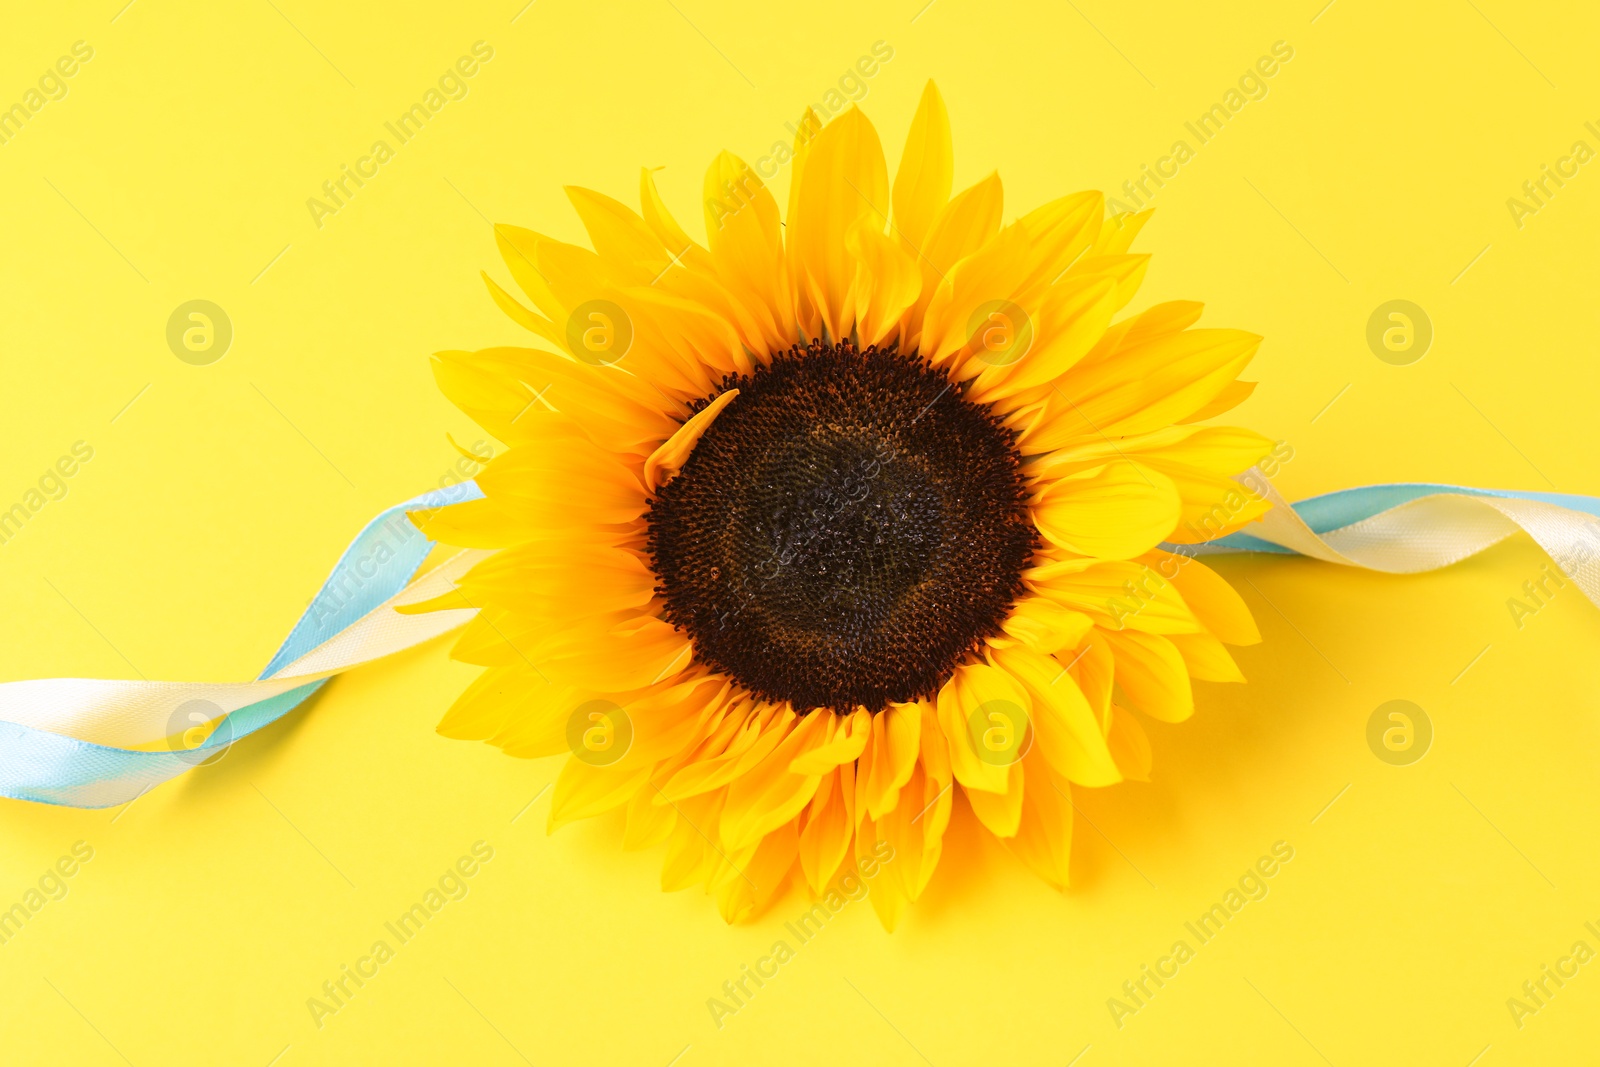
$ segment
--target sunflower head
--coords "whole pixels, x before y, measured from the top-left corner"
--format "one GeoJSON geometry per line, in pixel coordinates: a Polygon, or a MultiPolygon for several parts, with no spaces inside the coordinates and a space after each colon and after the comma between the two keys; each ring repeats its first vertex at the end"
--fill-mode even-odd
{"type": "Polygon", "coordinates": [[[821,895],[846,865],[873,869],[871,901],[887,927],[929,884],[952,813],[975,818],[1053,886],[1068,884],[1073,789],[1147,777],[1151,751],[1137,714],[1178,722],[1193,712],[1191,680],[1242,681],[1224,645],[1258,640],[1249,612],[1226,582],[1181,549],[1252,522],[1268,507],[1232,479],[1272,449],[1259,434],[1195,424],[1239,404],[1252,388],[1237,379],[1260,340],[1242,331],[1195,328],[1201,305],[1174,301],[1124,316],[1148,263],[1129,248],[1150,213],[1106,216],[1101,193],[1068,194],[1002,226],[1002,184],[993,175],[952,196],[952,145],[943,101],[928,84],[891,184],[876,130],[854,106],[826,125],[808,111],[789,155],[750,166],[725,151],[704,177],[706,242],[694,242],[668,212],[647,169],[640,176],[640,212],[589,189],[567,190],[594,247],[578,247],[509,225],[495,228],[504,261],[527,303],[484,276],[495,303],[536,338],[535,346],[438,353],[433,366],[444,393],[508,447],[477,479],[485,497],[416,516],[428,537],[485,552],[454,594],[423,607],[477,607],[453,654],[487,669],[446,714],[439,731],[529,757],[570,753],[552,796],[551,826],[625,807],[627,846],[666,845],[663,888],[706,887],[730,922],[758,911],[796,876],[821,895]],[[786,162],[792,174],[785,213],[765,183],[786,162]]]}

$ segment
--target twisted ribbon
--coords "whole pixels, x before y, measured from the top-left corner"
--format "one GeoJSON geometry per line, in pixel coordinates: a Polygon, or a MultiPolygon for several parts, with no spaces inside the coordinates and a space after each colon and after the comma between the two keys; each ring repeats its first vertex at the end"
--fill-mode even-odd
{"type": "MultiPolygon", "coordinates": [[[[363,527],[257,681],[218,684],[84,679],[43,679],[0,684],[0,796],[85,808],[109,807],[135,799],[145,791],[219,755],[226,747],[282,717],[338,674],[419,644],[464,625],[475,612],[469,607],[412,615],[394,609],[446,593],[487,551],[461,551],[419,577],[418,570],[433,547],[407,519],[405,513],[481,497],[475,483],[421,495],[386,510],[363,527]],[[192,747],[179,739],[197,730],[210,732],[192,747]]],[[[1245,551],[1292,554],[1388,573],[1413,573],[1440,568],[1474,555],[1521,530],[1529,534],[1591,601],[1600,607],[1600,498],[1428,484],[1388,484],[1338,491],[1289,505],[1256,469],[1239,480],[1275,506],[1245,532],[1181,549],[1199,554],[1245,551]]]]}
{"type": "Polygon", "coordinates": [[[1416,573],[1444,567],[1479,553],[1519,531],[1526,532],[1595,605],[1600,607],[1600,498],[1565,494],[1481,489],[1429,483],[1394,483],[1337,491],[1289,505],[1256,468],[1238,479],[1274,506],[1249,530],[1196,546],[1201,554],[1236,551],[1294,554],[1385,573],[1416,573]]]}
{"type": "Polygon", "coordinates": [[[434,546],[406,518],[406,512],[482,497],[474,482],[423,494],[384,511],[366,525],[341,556],[331,574],[256,681],[217,684],[64,678],[21,681],[0,685],[0,796],[85,808],[109,807],[138,798],[143,792],[217,756],[231,744],[283,717],[339,673],[409,648],[462,626],[475,612],[461,608],[410,616],[394,608],[447,593],[471,565],[489,553],[476,550],[457,553],[420,577],[416,573],[434,546]],[[208,730],[205,739],[190,747],[180,739],[208,730]]]}

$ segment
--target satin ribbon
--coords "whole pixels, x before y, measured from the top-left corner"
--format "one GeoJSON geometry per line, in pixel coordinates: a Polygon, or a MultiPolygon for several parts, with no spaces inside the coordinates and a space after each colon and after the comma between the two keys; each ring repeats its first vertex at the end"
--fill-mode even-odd
{"type": "Polygon", "coordinates": [[[336,674],[420,644],[463,625],[476,612],[461,608],[409,616],[394,608],[444,594],[470,566],[490,553],[480,550],[460,551],[420,577],[416,573],[433,546],[406,517],[406,513],[482,497],[474,482],[425,493],[386,510],[368,523],[343,553],[327,580],[256,681],[214,684],[66,678],[22,681],[0,685],[0,796],[85,808],[103,808],[131,801],[149,789],[219,755],[229,745],[279,719],[308,698],[336,674]],[[196,746],[184,745],[182,738],[210,730],[196,746]]]}
{"type": "MultiPolygon", "coordinates": [[[[312,602],[257,681],[221,684],[71,679],[21,681],[0,685],[0,796],[79,807],[107,807],[121,804],[207,760],[292,710],[335,675],[442,635],[466,623],[476,610],[465,607],[409,616],[394,609],[451,591],[467,569],[490,553],[480,550],[461,551],[420,577],[416,572],[433,547],[406,518],[404,513],[482,497],[474,482],[417,496],[380,514],[351,543],[312,602]],[[178,739],[186,732],[212,726],[210,734],[192,748],[178,739]]],[[[1245,534],[1238,533],[1199,545],[1167,546],[1187,553],[1258,552],[1295,554],[1381,572],[1412,573],[1443,567],[1478,553],[1520,530],[1529,534],[1593,603],[1600,607],[1600,498],[1426,484],[1377,485],[1331,493],[1289,505],[1254,468],[1238,481],[1275,506],[1245,534]]]]}
{"type": "Polygon", "coordinates": [[[1596,606],[1600,606],[1600,498],[1556,493],[1490,490],[1429,483],[1383,484],[1333,492],[1289,505],[1257,468],[1238,478],[1247,489],[1269,501],[1274,507],[1245,533],[1238,533],[1196,546],[1168,546],[1178,550],[1206,554],[1243,551],[1294,554],[1385,573],[1416,573],[1444,567],[1476,554],[1520,531],[1527,533],[1596,606]]]}

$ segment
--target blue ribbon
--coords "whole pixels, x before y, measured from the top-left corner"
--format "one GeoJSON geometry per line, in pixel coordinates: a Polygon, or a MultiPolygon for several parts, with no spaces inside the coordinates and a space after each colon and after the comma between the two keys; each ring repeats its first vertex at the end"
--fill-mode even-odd
{"type": "MultiPolygon", "coordinates": [[[[1290,506],[1316,534],[1321,535],[1353,524],[1425,496],[1447,493],[1484,497],[1535,500],[1600,517],[1600,498],[1567,494],[1505,490],[1490,490],[1434,483],[1389,483],[1335,491],[1296,502],[1290,506]]],[[[1244,533],[1237,533],[1206,543],[1210,546],[1240,551],[1298,555],[1294,550],[1244,533]]]]}
{"type": "MultiPolygon", "coordinates": [[[[327,683],[323,678],[231,712],[204,742],[192,748],[170,751],[139,751],[103,745],[15,723],[0,722],[0,796],[75,807],[104,808],[131,800],[150,788],[200,764],[216,752],[283,717],[327,683]]],[[[370,521],[348,546],[313,600],[258,678],[265,679],[349,627],[405,587],[434,546],[408,519],[405,512],[479,499],[484,495],[473,481],[423,494],[386,510],[370,521]]]]}

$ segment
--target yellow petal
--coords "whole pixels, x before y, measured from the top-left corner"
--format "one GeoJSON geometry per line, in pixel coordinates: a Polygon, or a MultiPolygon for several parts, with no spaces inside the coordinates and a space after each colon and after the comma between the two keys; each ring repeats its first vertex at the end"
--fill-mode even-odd
{"type": "Polygon", "coordinates": [[[1117,461],[1061,478],[1040,493],[1032,511],[1040,532],[1053,544],[1080,554],[1109,559],[1126,559],[1149,550],[1169,535],[1179,520],[1181,501],[1172,481],[1162,474],[1129,461],[1117,461]]]}
{"type": "Polygon", "coordinates": [[[805,824],[800,834],[798,850],[802,870],[812,890],[820,894],[831,880],[848,853],[852,834],[852,825],[846,801],[846,791],[855,785],[848,765],[842,765],[824,777],[809,807],[805,824]]]}
{"type": "Polygon", "coordinates": [[[656,580],[642,555],[589,539],[577,538],[555,542],[535,542],[502,550],[476,564],[457,583],[469,605],[501,607],[520,616],[531,617],[544,627],[557,628],[564,619],[642,609],[651,601],[656,580]]]}
{"type": "Polygon", "coordinates": [[[1114,784],[1121,778],[1093,710],[1069,672],[1052,659],[1026,649],[996,650],[993,654],[996,665],[1008,671],[1027,689],[1032,701],[1036,746],[1057,775],[1081,785],[1096,787],[1114,784]]]}
{"type": "Polygon", "coordinates": [[[921,744],[920,731],[927,701],[907,704],[892,704],[873,718],[871,738],[862,754],[859,770],[861,780],[860,795],[869,816],[877,821],[897,806],[902,789],[910,779],[916,763],[921,744]]]}
{"type": "Polygon", "coordinates": [[[954,793],[947,748],[934,708],[925,703],[922,708],[921,749],[899,803],[879,820],[868,818],[861,804],[856,805],[860,822],[856,836],[857,858],[871,855],[881,871],[871,890],[874,907],[885,926],[891,929],[906,903],[920,898],[938,864],[953,805],[954,793]]]}
{"type": "Polygon", "coordinates": [[[768,716],[755,715],[744,721],[735,737],[721,753],[690,764],[674,774],[662,787],[657,803],[666,803],[720,789],[768,756],[785,737],[797,719],[789,710],[777,716],[771,716],[772,706],[767,707],[768,716]]]}
{"type": "Polygon", "coordinates": [[[1150,257],[1147,253],[1136,255],[1098,256],[1085,257],[1064,273],[1062,284],[1069,280],[1096,278],[1109,283],[1112,287],[1110,306],[1113,312],[1120,310],[1130,302],[1140,287],[1148,269],[1150,257]]]}
{"type": "Polygon", "coordinates": [[[989,243],[998,234],[1003,206],[1003,185],[997,173],[992,173],[958,194],[937,211],[929,227],[927,240],[923,245],[922,258],[933,270],[936,276],[989,243]]]}
{"type": "Polygon", "coordinates": [[[567,510],[562,516],[544,516],[560,524],[575,525],[579,523],[614,524],[636,519],[643,511],[643,492],[639,482],[616,457],[590,442],[575,422],[556,413],[536,409],[526,414],[526,445],[512,448],[490,462],[476,480],[488,498],[537,505],[555,505],[567,510]]]}
{"type": "Polygon", "coordinates": [[[802,267],[821,303],[822,320],[833,338],[848,337],[852,309],[846,301],[856,272],[845,240],[853,227],[862,222],[881,231],[887,222],[889,193],[886,167],[877,133],[861,111],[853,105],[811,140],[802,171],[795,175],[801,184],[796,212],[789,218],[788,239],[797,243],[802,267]]]}
{"type": "Polygon", "coordinates": [[[820,299],[809,282],[801,242],[796,239],[793,227],[798,217],[802,184],[812,142],[823,128],[821,120],[813,109],[808,106],[795,129],[795,133],[786,219],[785,254],[790,282],[793,287],[797,329],[807,337],[819,337],[823,311],[820,299]]]}
{"type": "Polygon", "coordinates": [[[537,335],[544,338],[559,347],[565,347],[566,342],[562,329],[549,319],[528,308],[506,291],[485,272],[480,272],[493,300],[511,319],[537,335]]]}
{"type": "Polygon", "coordinates": [[[874,907],[885,927],[892,930],[907,903],[919,898],[938,864],[954,798],[954,785],[950,778],[947,763],[936,754],[943,743],[932,708],[924,708],[924,753],[907,781],[902,801],[878,821],[865,816],[858,803],[859,824],[856,835],[856,854],[863,876],[867,878],[874,907]]]}
{"type": "Polygon", "coordinates": [[[732,684],[725,681],[726,691],[715,702],[715,706],[708,708],[693,737],[682,749],[658,765],[652,776],[652,803],[665,806],[669,801],[660,792],[659,785],[670,781],[683,770],[694,764],[721,756],[738,736],[745,724],[750,701],[735,694],[732,684]]]}
{"type": "Polygon", "coordinates": [[[707,312],[723,320],[735,331],[741,345],[750,352],[761,353],[782,350],[795,343],[796,334],[792,322],[791,298],[785,289],[782,322],[777,321],[763,302],[752,296],[750,290],[742,284],[732,288],[723,284],[713,264],[703,268],[667,270],[654,286],[671,295],[699,305],[707,312]]]}
{"type": "Polygon", "coordinates": [[[824,711],[812,712],[813,717],[827,715],[834,719],[832,731],[826,741],[797,756],[789,766],[790,772],[803,775],[822,775],[828,773],[841,764],[855,762],[867,745],[872,733],[874,716],[864,708],[859,707],[851,715],[841,718],[824,711]]]}
{"type": "Polygon", "coordinates": [[[667,760],[675,759],[704,736],[708,723],[725,707],[732,688],[725,680],[713,675],[692,672],[666,680],[646,690],[623,696],[622,711],[629,719],[633,735],[631,747],[621,760],[645,763],[664,773],[667,760]]]}
{"type": "MultiPolygon", "coordinates": [[[[855,839],[855,854],[858,867],[876,872],[869,884],[869,900],[884,929],[893,933],[912,898],[906,886],[907,867],[920,867],[922,858],[920,837],[912,836],[910,843],[901,829],[880,826],[869,819],[864,819],[857,828],[855,839]]],[[[916,877],[914,869],[908,877],[916,877]]]]}
{"type": "Polygon", "coordinates": [[[635,792],[628,801],[623,845],[624,849],[633,850],[647,848],[660,843],[668,838],[676,826],[679,818],[676,812],[669,807],[655,805],[651,801],[655,792],[646,785],[635,792]]]}
{"type": "Polygon", "coordinates": [[[977,251],[992,240],[998,232],[1003,203],[1003,189],[998,174],[992,173],[986,178],[958,194],[936,212],[918,256],[923,282],[917,304],[907,315],[907,341],[923,347],[919,336],[923,331],[925,313],[936,292],[956,263],[977,251]]]}
{"type": "Polygon", "coordinates": [[[721,821],[721,837],[726,848],[740,849],[794,819],[811,799],[820,782],[821,774],[797,774],[790,769],[793,762],[824,743],[832,726],[830,712],[816,711],[804,717],[767,758],[747,770],[728,785],[728,797],[721,821]]]}
{"type": "Polygon", "coordinates": [[[1186,330],[1193,326],[1203,314],[1204,304],[1196,301],[1171,301],[1155,305],[1138,314],[1128,321],[1122,344],[1129,346],[1138,346],[1156,338],[1186,330]]]}
{"type": "Polygon", "coordinates": [[[1200,543],[1235,532],[1266,514],[1271,508],[1270,502],[1232,479],[1184,465],[1156,460],[1149,465],[1171,479],[1182,501],[1182,512],[1178,526],[1166,539],[1172,543],[1185,544],[1200,543]]]}
{"type": "Polygon", "coordinates": [[[959,666],[937,696],[937,709],[940,725],[947,743],[954,776],[967,789],[1003,793],[1008,787],[1007,767],[1030,742],[1026,735],[1031,728],[1031,699],[1013,676],[986,663],[970,663],[959,666]]]}
{"type": "MultiPolygon", "coordinates": [[[[1029,596],[1020,601],[1001,626],[1009,639],[1035,651],[1047,655],[1064,648],[1074,648],[1093,626],[1093,620],[1089,616],[1068,608],[1048,596],[1029,596]]],[[[990,643],[998,647],[1007,647],[1001,643],[1007,639],[992,638],[990,643]]]]}
{"type": "Polygon", "coordinates": [[[1248,470],[1273,450],[1275,442],[1260,434],[1239,427],[1203,427],[1188,433],[1175,443],[1144,450],[1143,454],[1153,461],[1178,463],[1214,474],[1229,476],[1248,470]]]}
{"type": "Polygon", "coordinates": [[[1189,718],[1193,711],[1192,689],[1186,663],[1169,639],[1131,630],[1119,632],[1101,632],[1115,655],[1115,681],[1131,706],[1161,721],[1178,722],[1189,718]]]}
{"type": "Polygon", "coordinates": [[[539,310],[559,328],[564,331],[568,312],[586,301],[596,298],[614,284],[604,261],[592,250],[552,239],[536,232],[499,223],[494,230],[502,257],[513,277],[539,310]]]}
{"type": "Polygon", "coordinates": [[[1098,436],[1081,438],[1051,452],[1040,461],[1040,465],[1052,471],[1095,465],[1118,455],[1158,464],[1178,464],[1216,475],[1233,476],[1249,469],[1273,450],[1274,442],[1264,436],[1237,427],[1213,427],[1193,428],[1174,425],[1142,434],[1114,439],[1098,436]]]}
{"type": "MultiPolygon", "coordinates": [[[[608,292],[608,300],[623,313],[625,325],[618,325],[618,339],[607,344],[619,344],[623,327],[631,335],[629,347],[614,361],[617,366],[631,372],[674,401],[692,401],[712,393],[720,379],[732,371],[746,372],[751,368],[736,331],[729,322],[701,304],[651,285],[608,292]]],[[[604,324],[610,317],[604,308],[599,313],[604,324]]]]}
{"type": "MultiPolygon", "coordinates": [[[[532,667],[532,661],[525,650],[538,642],[539,634],[531,622],[519,619],[504,609],[490,605],[481,607],[464,629],[452,649],[452,658],[485,666],[508,666],[521,662],[532,667]]],[[[617,621],[617,615],[600,615],[584,621],[591,627],[602,627],[617,621]]],[[[565,686],[564,680],[558,685],[565,686]]]]}
{"type": "Polygon", "coordinates": [[[1029,236],[1028,268],[1019,292],[1019,302],[1027,302],[1058,282],[1086,258],[1096,258],[1091,251],[1103,229],[1104,197],[1099,191],[1086,191],[1065,196],[1045,204],[1023,216],[1018,222],[1029,236]]]}
{"type": "Polygon", "coordinates": [[[917,300],[922,284],[921,274],[913,257],[899,243],[870,224],[859,224],[851,230],[847,242],[856,260],[856,272],[850,297],[860,345],[882,344],[899,329],[904,314],[917,300]]]}
{"type": "Polygon", "coordinates": [[[930,79],[926,84],[910,128],[893,187],[894,230],[908,252],[916,256],[936,214],[948,201],[953,179],[953,149],[947,110],[934,82],[930,79]]]}
{"type": "Polygon", "coordinates": [[[646,459],[644,473],[646,488],[653,492],[672,479],[686,462],[695,445],[723,409],[739,395],[739,389],[730,389],[720,395],[682,426],[646,459]]]}
{"type": "Polygon", "coordinates": [[[595,446],[574,421],[551,411],[533,410],[524,415],[526,444],[513,447],[491,461],[476,479],[489,500],[468,502],[425,513],[425,533],[438,540],[430,530],[446,528],[451,517],[464,519],[474,512],[472,505],[492,504],[518,519],[533,539],[542,529],[627,523],[641,516],[645,508],[644,490],[636,478],[611,454],[595,446]]]}
{"type": "Polygon", "coordinates": [[[1000,356],[991,356],[979,346],[975,357],[963,364],[962,374],[978,371],[967,395],[976,402],[993,403],[1058,378],[1080,360],[1102,336],[1114,311],[1115,286],[1104,278],[1092,277],[1069,280],[1049,289],[1034,315],[1037,321],[1032,326],[1033,340],[1026,351],[1007,350],[1000,356]],[[1001,362],[985,362],[997,358],[1001,362]]]}
{"type": "Polygon", "coordinates": [[[542,535],[546,527],[530,521],[522,509],[506,502],[485,499],[465,502],[444,508],[408,513],[413,523],[431,540],[463,548],[498,548],[530,541],[542,535]]]}
{"type": "MultiPolygon", "coordinates": [[[[673,892],[704,882],[710,877],[721,857],[711,842],[724,795],[720,791],[687,799],[672,806],[679,819],[670,836],[660,882],[664,891],[673,892]]],[[[652,791],[647,783],[644,790],[652,791]]]]}
{"type": "Polygon", "coordinates": [[[1020,825],[1025,786],[1023,763],[1019,761],[1007,768],[1005,790],[998,793],[964,787],[964,793],[974,813],[982,824],[998,838],[1009,838],[1016,834],[1020,825]]]}
{"type": "Polygon", "coordinates": [[[1088,435],[1125,436],[1159,429],[1189,415],[1216,397],[1253,357],[1262,338],[1239,330],[1194,329],[1159,336],[1123,346],[1113,357],[1091,362],[1087,358],[1055,383],[1070,403],[1055,418],[1062,423],[1050,431],[1063,439],[1088,435]]]}
{"type": "Polygon", "coordinates": [[[705,249],[693,241],[681,228],[671,214],[659,194],[650,168],[641,168],[641,203],[643,219],[664,247],[676,258],[692,267],[709,269],[709,255],[705,249]]]}
{"type": "Polygon", "coordinates": [[[475,352],[445,351],[434,354],[432,366],[436,382],[447,397],[486,430],[509,445],[535,443],[541,430],[538,421],[526,419],[532,411],[558,411],[570,417],[596,444],[616,452],[639,452],[670,435],[677,426],[666,411],[666,400],[649,385],[617,367],[588,365],[568,356],[527,348],[493,348],[475,352]]]}
{"type": "Polygon", "coordinates": [[[1135,716],[1122,707],[1113,705],[1111,729],[1107,737],[1107,743],[1124,777],[1134,781],[1148,781],[1152,760],[1152,751],[1147,735],[1135,716]]]}
{"type": "Polygon", "coordinates": [[[1066,889],[1070,880],[1069,869],[1074,812],[1068,784],[1057,780],[1041,756],[1031,753],[1023,762],[1028,787],[1024,793],[1018,828],[1015,836],[1004,840],[1008,848],[1031,869],[1048,883],[1058,889],[1066,889]]]}
{"type": "Polygon", "coordinates": [[[1220,641],[1209,634],[1170,635],[1168,639],[1179,652],[1192,678],[1204,681],[1241,683],[1246,680],[1235,662],[1220,641]]]}
{"type": "Polygon", "coordinates": [[[587,818],[622,806],[649,778],[649,767],[597,767],[569,757],[556,780],[547,828],[551,831],[578,819],[587,818]]]}
{"type": "Polygon", "coordinates": [[[1153,214],[1153,208],[1139,212],[1122,212],[1104,221],[1092,252],[1096,255],[1111,255],[1125,253],[1144,226],[1153,214]]]}
{"type": "MultiPolygon", "coordinates": [[[[538,755],[553,755],[565,749],[564,737],[566,694],[539,677],[528,665],[520,663],[487,669],[457,698],[438,725],[437,730],[441,735],[461,740],[488,740],[514,721],[530,734],[537,734],[544,743],[538,755]]],[[[524,747],[517,755],[536,755],[524,747]]]]}
{"type": "Polygon", "coordinates": [[[564,326],[566,308],[557,297],[538,265],[538,249],[544,238],[533,231],[498,223],[494,228],[496,243],[502,258],[516,282],[542,315],[560,328],[564,326]]]}
{"type": "Polygon", "coordinates": [[[1192,558],[1161,553],[1159,558],[1172,561],[1160,569],[1176,587],[1185,602],[1208,631],[1221,640],[1230,644],[1247,645],[1258,643],[1261,638],[1250,611],[1235,589],[1211,568],[1192,558]]]}
{"type": "Polygon", "coordinates": [[[1180,333],[1195,324],[1203,313],[1204,305],[1194,301],[1171,301],[1155,305],[1138,314],[1112,324],[1101,339],[1079,364],[1078,369],[1085,372],[1090,368],[1119,358],[1125,350],[1135,350],[1154,341],[1180,333]]]}
{"type": "Polygon", "coordinates": [[[1213,399],[1189,415],[1176,421],[1183,424],[1199,422],[1222,415],[1240,404],[1252,395],[1258,383],[1235,380],[1224,386],[1213,399]]]}
{"type": "Polygon", "coordinates": [[[1097,625],[1111,630],[1136,629],[1144,632],[1164,634],[1200,632],[1204,627],[1167,576],[1176,569],[1177,556],[1170,560],[1153,553],[1137,561],[1099,561],[1075,560],[1033,568],[1024,575],[1031,586],[1062,608],[1084,613],[1097,625]]]}
{"type": "Polygon", "coordinates": [[[593,190],[568,185],[565,190],[585,227],[595,251],[606,263],[615,278],[631,277],[639,284],[648,284],[670,261],[670,254],[642,218],[619,201],[593,190]]]}
{"type": "Polygon", "coordinates": [[[584,686],[600,693],[622,693],[644,688],[672,677],[689,664],[693,647],[684,635],[660,619],[645,616],[598,633],[580,624],[560,633],[545,635],[527,654],[553,682],[584,686]]]}
{"type": "MultiPolygon", "coordinates": [[[[986,314],[1013,298],[1026,272],[1027,234],[1016,222],[1000,231],[995,238],[950,267],[938,282],[924,313],[919,352],[936,364],[948,363],[950,371],[962,373],[964,360],[973,364],[965,373],[970,376],[985,365],[968,359],[986,337],[986,331],[977,327],[986,322],[986,314]]],[[[1006,314],[1006,324],[1019,333],[1037,322],[1036,308],[1022,308],[1026,315],[1006,314]]]]}
{"type": "Polygon", "coordinates": [[[727,858],[712,875],[712,887],[716,893],[720,915],[730,924],[753,918],[777,897],[783,888],[797,856],[798,836],[795,824],[791,821],[765,837],[748,852],[727,858]]]}
{"type": "Polygon", "coordinates": [[[1069,657],[1063,654],[1056,656],[1057,661],[1068,667],[1070,673],[1079,686],[1101,726],[1102,733],[1109,733],[1112,721],[1112,700],[1115,678],[1115,658],[1102,630],[1096,628],[1084,640],[1080,648],[1069,657]]]}
{"type": "Polygon", "coordinates": [[[714,270],[721,284],[756,310],[769,343],[792,343],[794,332],[790,286],[783,245],[783,230],[775,199],[750,165],[730,153],[722,151],[707,170],[703,188],[707,229],[714,270]]]}

